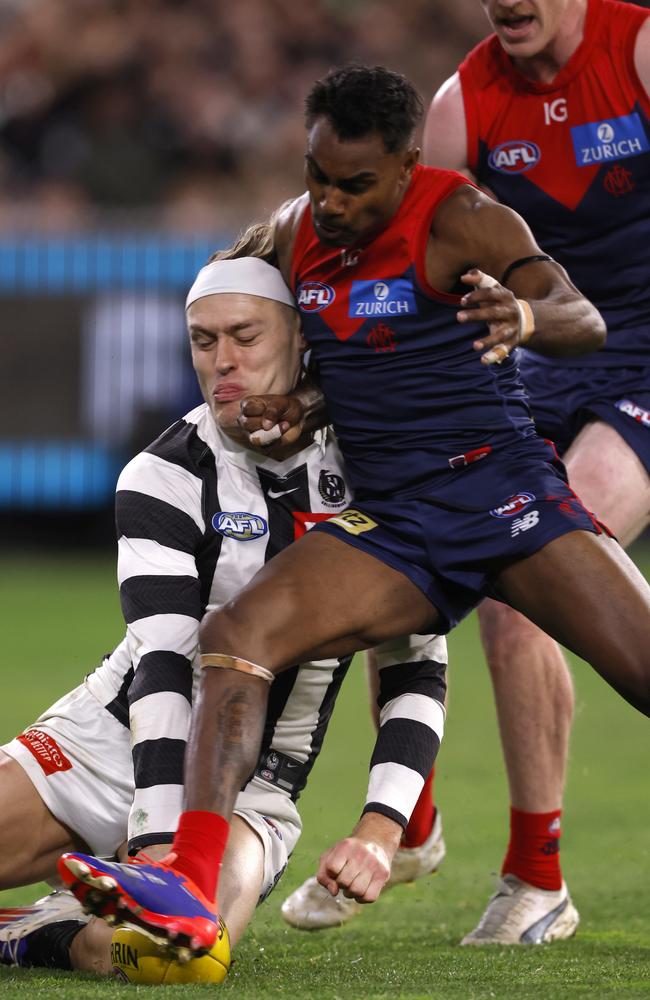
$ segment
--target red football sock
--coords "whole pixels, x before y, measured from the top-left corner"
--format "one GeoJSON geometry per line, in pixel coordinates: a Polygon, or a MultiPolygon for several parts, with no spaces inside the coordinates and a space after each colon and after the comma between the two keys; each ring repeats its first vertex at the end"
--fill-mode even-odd
{"type": "Polygon", "coordinates": [[[172,850],[178,856],[172,867],[190,877],[209,900],[216,900],[217,883],[229,832],[229,824],[222,816],[208,811],[188,811],[181,815],[178,828],[173,841],[172,850]]]}
{"type": "Polygon", "coordinates": [[[561,809],[543,813],[530,813],[511,808],[510,833],[510,840],[502,868],[502,874],[512,873],[524,881],[545,890],[560,890],[562,883],[562,876],[559,856],[561,828],[561,809]]]}
{"type": "Polygon", "coordinates": [[[433,800],[433,784],[435,773],[435,767],[432,767],[431,771],[424,784],[408,824],[404,832],[400,847],[413,848],[421,846],[429,836],[433,827],[436,811],[433,800]]]}

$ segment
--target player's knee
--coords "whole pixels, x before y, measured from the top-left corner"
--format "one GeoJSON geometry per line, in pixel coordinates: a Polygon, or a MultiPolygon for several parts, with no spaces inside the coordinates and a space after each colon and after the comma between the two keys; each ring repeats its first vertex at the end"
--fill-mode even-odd
{"type": "Polygon", "coordinates": [[[235,655],[241,655],[238,643],[242,636],[242,622],[234,606],[235,602],[231,603],[218,610],[212,611],[205,615],[201,623],[199,633],[201,648],[204,652],[227,653],[235,655]]]}
{"type": "Polygon", "coordinates": [[[113,930],[102,920],[92,916],[90,920],[71,941],[70,956],[72,968],[79,971],[85,971],[94,973],[98,975],[108,975],[112,972],[111,952],[110,948],[113,930]]]}
{"type": "Polygon", "coordinates": [[[233,601],[218,611],[212,612],[205,616],[200,627],[200,646],[203,653],[216,653],[232,655],[270,668],[274,667],[277,657],[272,635],[265,615],[245,613],[238,606],[237,601],[233,601]]]}
{"type": "Polygon", "coordinates": [[[489,666],[492,674],[512,669],[512,664],[518,662],[525,656],[529,659],[532,647],[550,640],[535,626],[530,621],[508,606],[494,601],[485,601],[479,610],[479,615],[481,639],[489,666]]]}
{"type": "Polygon", "coordinates": [[[210,612],[204,617],[200,627],[200,642],[202,651],[229,654],[262,663],[271,669],[282,661],[283,641],[290,626],[286,609],[297,606],[297,599],[282,601],[276,593],[273,600],[265,600],[263,595],[255,596],[245,593],[235,598],[218,610],[210,612]]]}

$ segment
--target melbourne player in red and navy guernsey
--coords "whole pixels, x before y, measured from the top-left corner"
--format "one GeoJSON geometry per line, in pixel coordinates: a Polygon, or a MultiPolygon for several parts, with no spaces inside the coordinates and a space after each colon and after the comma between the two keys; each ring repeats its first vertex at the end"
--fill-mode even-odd
{"type": "Polygon", "coordinates": [[[650,100],[639,78],[634,57],[640,31],[650,12],[634,5],[608,0],[589,0],[581,44],[550,82],[533,81],[519,71],[494,34],[468,55],[459,70],[467,132],[467,165],[479,182],[526,219],[542,249],[563,264],[579,289],[597,306],[607,323],[608,335],[604,349],[578,358],[551,359],[527,351],[520,362],[537,423],[564,448],[585,419],[584,409],[612,423],[650,471],[650,285],[647,258],[650,227],[650,100]]]}
{"type": "Polygon", "coordinates": [[[582,527],[593,531],[593,522],[558,474],[553,449],[536,434],[515,362],[510,356],[499,366],[482,365],[471,345],[483,333],[478,325],[457,323],[462,285],[457,292],[441,292],[432,287],[426,276],[426,255],[433,221],[440,206],[467,182],[460,174],[417,166],[396,215],[368,247],[347,250],[324,245],[314,228],[310,206],[305,204],[293,251],[291,280],[328,408],[345,459],[359,513],[356,525],[352,515],[332,519],[329,528],[353,545],[371,552],[409,576],[444,614],[449,629],[480,599],[493,563],[531,553],[556,534],[582,527]],[[391,434],[386,433],[386,410],[391,414],[391,434]]]}
{"type": "MultiPolygon", "coordinates": [[[[562,452],[571,483],[586,504],[612,529],[623,546],[631,544],[650,519],[650,292],[647,276],[647,236],[650,226],[650,12],[632,4],[605,0],[481,0],[494,33],[477,46],[433,97],[423,140],[426,162],[467,172],[525,218],[543,250],[565,266],[572,280],[599,308],[608,326],[607,344],[597,352],[579,357],[553,357],[522,349],[519,361],[538,431],[554,440],[562,452]]],[[[574,700],[571,676],[560,648],[538,629],[503,605],[487,600],[479,608],[481,634],[493,682],[511,793],[511,840],[503,865],[504,882],[466,944],[515,943],[526,923],[515,917],[534,905],[550,913],[549,934],[565,938],[573,929],[559,926],[552,913],[567,893],[559,863],[560,818],[574,700]]],[[[550,267],[541,261],[526,266],[550,267]]]]}

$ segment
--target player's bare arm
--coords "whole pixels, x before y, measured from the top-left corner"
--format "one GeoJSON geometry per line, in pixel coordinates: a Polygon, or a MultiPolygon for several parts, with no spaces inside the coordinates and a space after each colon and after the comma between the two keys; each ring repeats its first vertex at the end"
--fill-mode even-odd
{"type": "Polygon", "coordinates": [[[466,125],[465,110],[459,73],[455,73],[440,88],[433,98],[426,118],[423,136],[423,163],[437,167],[455,170],[472,177],[468,164],[466,125]]]}
{"type": "Polygon", "coordinates": [[[637,35],[634,54],[634,65],[641,84],[645,92],[646,96],[650,96],[650,18],[644,22],[637,35]]]}
{"type": "Polygon", "coordinates": [[[533,257],[544,257],[525,222],[512,210],[497,203],[473,187],[463,186],[447,198],[436,214],[427,251],[427,277],[432,286],[449,292],[459,279],[469,287],[458,315],[459,322],[478,321],[488,323],[490,334],[473,344],[486,364],[500,361],[516,347],[525,342],[527,348],[552,356],[577,355],[595,350],[604,344],[606,333],[604,321],[594,306],[579,293],[560,265],[550,260],[530,261],[511,270],[511,265],[533,257]],[[485,281],[482,274],[497,279],[493,285],[485,281]],[[506,274],[507,288],[498,281],[506,274]]]}

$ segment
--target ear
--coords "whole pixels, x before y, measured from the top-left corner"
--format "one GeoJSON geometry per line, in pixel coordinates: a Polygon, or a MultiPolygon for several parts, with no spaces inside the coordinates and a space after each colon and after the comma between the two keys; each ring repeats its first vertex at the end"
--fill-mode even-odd
{"type": "Polygon", "coordinates": [[[291,322],[298,337],[299,349],[301,356],[307,351],[309,346],[302,332],[302,322],[300,312],[296,309],[291,309],[291,322]]]}
{"type": "Polygon", "coordinates": [[[411,178],[414,169],[420,158],[420,147],[414,147],[406,151],[402,164],[402,177],[405,182],[409,182],[411,178]]]}

